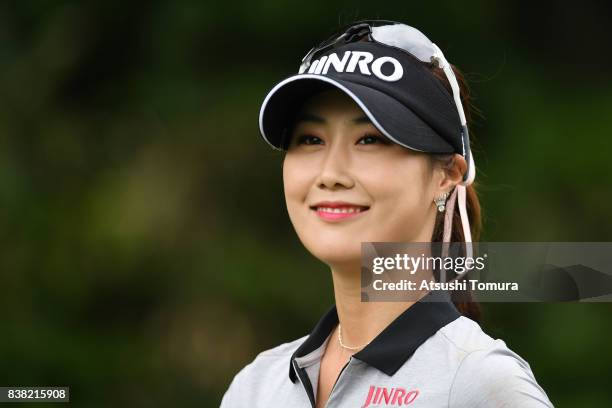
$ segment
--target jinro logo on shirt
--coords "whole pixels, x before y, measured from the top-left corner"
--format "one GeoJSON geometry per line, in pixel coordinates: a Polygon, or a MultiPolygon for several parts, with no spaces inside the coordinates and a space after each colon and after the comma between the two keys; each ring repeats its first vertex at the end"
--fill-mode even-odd
{"type": "Polygon", "coordinates": [[[394,406],[395,405],[399,406],[411,404],[416,399],[419,394],[419,390],[414,390],[408,391],[403,388],[399,388],[376,387],[378,386],[370,386],[364,405],[360,408],[366,408],[372,405],[379,405],[381,404],[394,406]]]}

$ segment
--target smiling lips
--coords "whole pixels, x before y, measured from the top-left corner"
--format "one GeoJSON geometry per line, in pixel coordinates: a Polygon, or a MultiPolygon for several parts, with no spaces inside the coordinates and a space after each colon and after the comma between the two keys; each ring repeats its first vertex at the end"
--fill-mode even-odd
{"type": "Polygon", "coordinates": [[[358,216],[369,209],[369,207],[345,202],[328,202],[322,202],[310,207],[314,211],[315,211],[320,218],[330,221],[337,221],[349,218],[354,218],[358,216]]]}

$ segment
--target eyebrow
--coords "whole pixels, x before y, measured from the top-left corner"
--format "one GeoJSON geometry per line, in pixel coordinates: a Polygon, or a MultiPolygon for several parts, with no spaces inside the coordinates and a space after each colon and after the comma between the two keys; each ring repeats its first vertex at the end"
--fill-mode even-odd
{"type": "MultiPolygon", "coordinates": [[[[327,122],[324,118],[313,114],[307,113],[302,113],[296,117],[294,124],[296,125],[302,122],[306,122],[319,123],[323,124],[327,122]]],[[[366,116],[364,115],[359,117],[354,118],[350,121],[354,124],[371,124],[371,120],[366,116]]]]}

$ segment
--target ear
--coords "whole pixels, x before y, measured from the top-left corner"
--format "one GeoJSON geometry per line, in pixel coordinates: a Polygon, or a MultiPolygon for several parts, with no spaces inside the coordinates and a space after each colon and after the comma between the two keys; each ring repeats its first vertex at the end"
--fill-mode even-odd
{"type": "Polygon", "coordinates": [[[439,175],[435,190],[436,197],[438,197],[444,193],[448,193],[458,184],[462,181],[463,177],[467,170],[467,163],[463,156],[455,153],[450,160],[445,162],[439,161],[435,161],[435,166],[438,166],[435,170],[439,175]]]}

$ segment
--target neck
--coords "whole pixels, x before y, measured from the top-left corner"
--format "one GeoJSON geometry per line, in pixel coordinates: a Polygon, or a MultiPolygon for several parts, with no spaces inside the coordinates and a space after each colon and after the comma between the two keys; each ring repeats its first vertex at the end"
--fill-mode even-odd
{"type": "MultiPolygon", "coordinates": [[[[412,296],[410,301],[397,301],[361,302],[361,260],[351,263],[335,264],[331,266],[335,300],[339,321],[342,326],[342,333],[343,343],[348,346],[359,346],[368,343],[381,333],[387,326],[416,302],[412,296]]],[[[417,274],[412,276],[412,280],[417,281],[433,279],[433,271],[421,268],[417,274]]],[[[430,250],[420,247],[408,247],[408,256],[418,256],[422,253],[428,257],[430,250]]],[[[398,273],[395,278],[397,282],[405,272],[399,271],[390,271],[391,274],[398,273]]]]}
{"type": "Polygon", "coordinates": [[[349,346],[358,346],[368,343],[377,336],[393,321],[416,302],[412,301],[366,302],[361,302],[361,278],[360,274],[361,266],[353,268],[332,268],[332,275],[334,287],[334,294],[339,321],[342,326],[342,333],[343,343],[349,346]]]}

